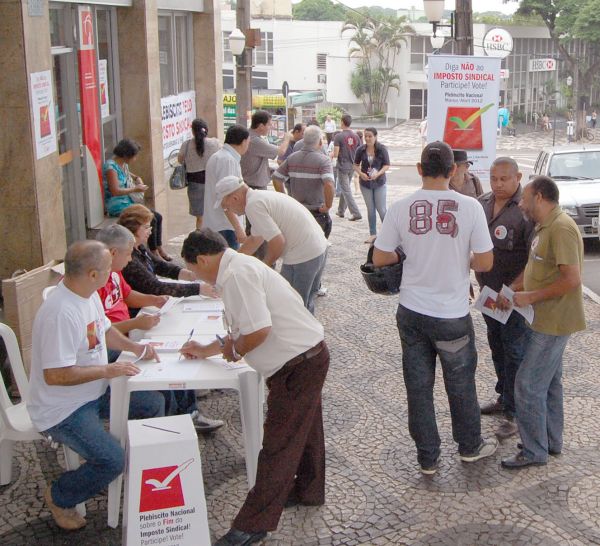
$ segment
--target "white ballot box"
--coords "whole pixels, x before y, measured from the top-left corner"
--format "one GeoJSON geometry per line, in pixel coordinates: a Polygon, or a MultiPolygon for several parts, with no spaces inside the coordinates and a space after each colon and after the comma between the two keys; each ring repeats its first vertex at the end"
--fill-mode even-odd
{"type": "Polygon", "coordinates": [[[210,546],[210,539],[200,457],[197,437],[190,415],[176,416],[128,421],[128,440],[123,523],[123,544],[130,546],[210,546]]]}

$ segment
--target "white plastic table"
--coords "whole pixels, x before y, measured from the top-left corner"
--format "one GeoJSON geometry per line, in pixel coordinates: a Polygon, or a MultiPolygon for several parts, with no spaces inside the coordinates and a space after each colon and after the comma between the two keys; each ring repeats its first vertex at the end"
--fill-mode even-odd
{"type": "MultiPolygon", "coordinates": [[[[247,366],[235,369],[227,369],[220,363],[220,359],[191,360],[179,359],[179,353],[160,353],[161,363],[137,362],[142,371],[138,376],[113,378],[111,382],[110,431],[125,446],[130,393],[134,391],[199,389],[217,389],[226,388],[238,390],[240,400],[240,410],[245,452],[248,487],[253,487],[256,477],[257,461],[262,442],[263,409],[263,383],[261,377],[251,368],[247,366]]],[[[195,313],[183,313],[179,304],[161,318],[161,324],[145,333],[148,338],[157,340],[168,335],[171,340],[175,334],[184,344],[193,326],[195,330],[194,339],[206,344],[215,339],[215,333],[224,333],[220,320],[209,326],[195,318],[195,313]]],[[[108,499],[108,525],[113,528],[118,525],[122,484],[122,475],[109,484],[108,499]]]]}

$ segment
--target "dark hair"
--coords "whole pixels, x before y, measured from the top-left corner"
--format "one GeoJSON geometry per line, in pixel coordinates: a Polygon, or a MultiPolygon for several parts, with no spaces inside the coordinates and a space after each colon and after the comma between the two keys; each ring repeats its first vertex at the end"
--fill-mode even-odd
{"type": "Polygon", "coordinates": [[[202,157],[204,152],[204,139],[206,138],[208,131],[208,125],[202,118],[197,118],[192,121],[191,127],[194,138],[197,154],[202,157]]]}
{"type": "MultiPolygon", "coordinates": [[[[383,145],[379,143],[379,142],[377,138],[378,133],[376,128],[374,127],[367,127],[364,129],[364,133],[369,132],[373,134],[375,138],[374,148],[376,152],[381,149],[383,145]]],[[[359,133],[358,131],[357,134],[359,133]]]]}
{"type": "Polygon", "coordinates": [[[202,255],[215,255],[220,253],[227,249],[228,245],[224,237],[219,233],[207,228],[202,229],[191,232],[183,242],[181,254],[182,258],[188,263],[196,263],[197,256],[202,255]]]}
{"type": "Polygon", "coordinates": [[[249,133],[248,129],[241,125],[232,125],[227,129],[224,142],[230,145],[240,145],[245,140],[249,138],[249,133]]]}
{"type": "Polygon", "coordinates": [[[449,179],[454,163],[453,152],[449,145],[440,141],[436,141],[427,145],[423,150],[421,157],[422,176],[436,178],[442,176],[449,179]]]}
{"type": "Polygon", "coordinates": [[[259,125],[268,123],[272,116],[269,112],[262,110],[258,110],[253,113],[251,120],[251,128],[256,129],[259,125]]]}
{"type": "Polygon", "coordinates": [[[130,139],[121,139],[118,143],[113,150],[113,154],[119,158],[130,159],[137,155],[142,147],[135,141],[130,139]]]}
{"type": "Polygon", "coordinates": [[[320,127],[319,121],[313,118],[307,123],[307,127],[310,126],[316,126],[320,127]]]}
{"type": "Polygon", "coordinates": [[[297,133],[295,132],[299,132],[303,130],[303,124],[301,123],[299,123],[294,125],[292,132],[297,133]]]}
{"type": "Polygon", "coordinates": [[[341,118],[342,123],[347,127],[350,127],[352,123],[352,116],[349,114],[344,114],[341,118]]]}
{"type": "Polygon", "coordinates": [[[555,182],[550,177],[544,176],[536,176],[529,184],[534,194],[540,194],[544,200],[557,204],[559,203],[559,190],[555,182]]]}

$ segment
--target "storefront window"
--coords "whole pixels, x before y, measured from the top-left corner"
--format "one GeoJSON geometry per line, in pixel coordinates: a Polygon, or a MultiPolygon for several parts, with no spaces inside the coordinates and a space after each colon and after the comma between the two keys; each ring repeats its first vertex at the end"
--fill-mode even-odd
{"type": "Polygon", "coordinates": [[[161,89],[161,96],[165,97],[194,89],[193,74],[193,61],[191,53],[193,49],[192,38],[192,20],[189,14],[161,12],[158,17],[159,39],[159,54],[161,89]]]}

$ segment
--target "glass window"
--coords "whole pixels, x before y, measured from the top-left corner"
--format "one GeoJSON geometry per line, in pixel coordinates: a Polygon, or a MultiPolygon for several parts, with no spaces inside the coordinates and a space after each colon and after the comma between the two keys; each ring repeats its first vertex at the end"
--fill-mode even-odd
{"type": "Polygon", "coordinates": [[[253,49],[254,61],[254,65],[273,65],[273,32],[261,32],[261,45],[253,49]]]}
{"type": "Polygon", "coordinates": [[[232,69],[224,69],[222,70],[223,78],[223,89],[226,90],[235,90],[234,75],[234,70],[232,69]]]}
{"type": "Polygon", "coordinates": [[[158,18],[159,40],[159,57],[161,88],[161,96],[163,97],[194,89],[192,43],[193,43],[191,15],[187,14],[161,12],[158,18]]]}
{"type": "Polygon", "coordinates": [[[252,71],[252,89],[269,89],[268,82],[268,73],[266,72],[252,71]]]}
{"type": "Polygon", "coordinates": [[[233,63],[233,56],[229,44],[229,35],[232,33],[229,31],[223,31],[223,63],[233,63]]]}

